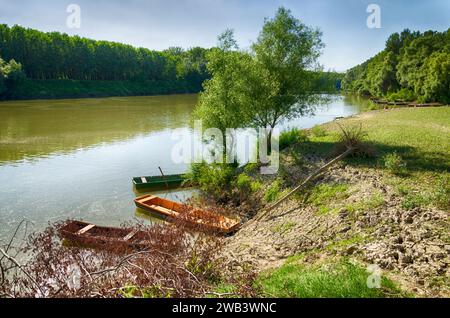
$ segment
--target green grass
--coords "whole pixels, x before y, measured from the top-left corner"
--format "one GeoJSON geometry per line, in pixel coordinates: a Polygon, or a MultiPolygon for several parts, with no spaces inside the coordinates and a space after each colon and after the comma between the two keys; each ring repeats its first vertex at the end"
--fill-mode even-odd
{"type": "Polygon", "coordinates": [[[294,228],[297,224],[296,222],[288,222],[286,223],[277,225],[271,228],[271,230],[274,234],[275,233],[283,234],[289,231],[294,228]]]}
{"type": "Polygon", "coordinates": [[[359,234],[350,238],[344,239],[339,240],[334,242],[326,247],[327,250],[332,251],[341,249],[351,245],[367,241],[367,238],[359,234]]]}
{"type": "Polygon", "coordinates": [[[335,263],[330,262],[316,265],[311,265],[288,263],[280,268],[269,273],[263,274],[259,279],[264,295],[269,297],[292,298],[370,298],[399,297],[404,296],[391,280],[382,276],[380,289],[372,289],[367,286],[367,280],[370,274],[363,267],[354,264],[346,260],[342,260],[335,263]]]}
{"type": "Polygon", "coordinates": [[[319,214],[325,214],[329,213],[334,210],[328,204],[337,200],[345,199],[348,195],[347,191],[349,187],[347,184],[320,184],[312,189],[307,202],[317,207],[319,214]]]}
{"type": "Polygon", "coordinates": [[[386,204],[385,200],[381,193],[375,193],[368,198],[360,201],[356,203],[350,204],[346,206],[346,210],[352,213],[369,211],[383,206],[386,204]]]}
{"type": "Polygon", "coordinates": [[[327,132],[322,126],[316,126],[312,128],[311,131],[313,135],[313,136],[318,137],[326,137],[328,133],[327,132]]]}
{"type": "Polygon", "coordinates": [[[308,140],[308,138],[305,132],[301,130],[297,129],[290,129],[286,131],[285,131],[280,134],[279,141],[279,149],[282,150],[294,145],[299,144],[308,140]]]}
{"type": "MultiPolygon", "coordinates": [[[[364,113],[358,116],[340,121],[342,126],[357,126],[361,124],[363,129],[368,133],[367,141],[371,143],[376,151],[377,158],[349,158],[345,160],[346,164],[358,167],[368,167],[390,172],[385,181],[389,183],[394,182],[398,183],[398,177],[402,178],[404,185],[413,188],[419,193],[436,192],[440,195],[432,195],[429,204],[449,209],[448,191],[449,187],[449,181],[442,182],[441,178],[449,178],[450,170],[450,107],[438,107],[436,108],[403,108],[375,111],[364,113]],[[407,173],[396,176],[391,173],[396,166],[407,167],[407,173]],[[388,158],[396,153],[396,159],[401,158],[401,162],[397,160],[392,160],[387,164],[382,158],[388,158]]],[[[338,140],[339,127],[334,123],[330,123],[323,126],[329,133],[325,136],[310,136],[309,141],[296,147],[300,155],[311,153],[326,157],[330,156],[338,140]]],[[[412,198],[406,198],[410,201],[419,201],[412,198]]]]}
{"type": "MultiPolygon", "coordinates": [[[[345,126],[362,124],[363,129],[368,133],[368,141],[372,142],[376,147],[380,156],[391,153],[396,152],[406,160],[409,168],[419,170],[441,170],[450,168],[450,144],[449,140],[450,128],[450,107],[440,107],[438,108],[402,108],[386,111],[382,110],[364,113],[359,116],[340,121],[341,125],[345,126]]],[[[322,126],[328,130],[328,135],[320,137],[310,136],[310,142],[305,145],[303,150],[326,155],[338,139],[339,128],[334,122],[322,126]]],[[[370,159],[368,163],[376,164],[375,160],[370,159]]]]}
{"type": "Polygon", "coordinates": [[[264,193],[264,198],[267,203],[271,203],[274,202],[280,198],[282,194],[282,188],[281,181],[279,180],[275,180],[264,193]]]}

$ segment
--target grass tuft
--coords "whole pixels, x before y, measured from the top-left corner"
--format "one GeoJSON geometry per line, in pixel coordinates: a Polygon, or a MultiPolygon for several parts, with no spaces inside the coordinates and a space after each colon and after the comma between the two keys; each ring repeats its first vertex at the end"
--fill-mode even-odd
{"type": "Polygon", "coordinates": [[[367,286],[367,281],[370,275],[365,268],[354,264],[346,260],[342,260],[336,263],[326,263],[319,265],[308,265],[289,263],[276,270],[261,276],[259,281],[266,296],[284,298],[373,298],[396,297],[404,296],[391,280],[385,277],[381,277],[381,288],[377,289],[372,289],[367,286]]]}

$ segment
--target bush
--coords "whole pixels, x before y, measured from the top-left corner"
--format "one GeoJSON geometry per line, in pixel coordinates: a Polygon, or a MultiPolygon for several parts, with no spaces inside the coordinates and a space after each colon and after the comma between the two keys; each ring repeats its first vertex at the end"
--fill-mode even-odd
{"type": "Polygon", "coordinates": [[[279,144],[280,150],[282,150],[299,143],[305,142],[309,139],[308,138],[305,132],[297,129],[291,129],[289,130],[281,133],[279,140],[279,144]]]}
{"type": "Polygon", "coordinates": [[[314,136],[317,137],[323,137],[327,136],[327,132],[323,127],[319,126],[314,126],[311,131],[314,136]]]}
{"type": "Polygon", "coordinates": [[[217,199],[221,198],[226,195],[227,191],[231,190],[232,181],[235,178],[236,170],[234,165],[213,163],[215,164],[199,163],[192,164],[190,173],[187,176],[187,181],[196,186],[209,195],[217,199]]]}
{"type": "Polygon", "coordinates": [[[250,192],[252,188],[252,180],[248,175],[244,174],[240,174],[237,179],[236,182],[236,184],[239,190],[245,192],[250,192]]]}
{"type": "Polygon", "coordinates": [[[247,163],[244,168],[244,172],[248,174],[253,174],[258,172],[260,167],[258,163],[247,163]]]}
{"type": "Polygon", "coordinates": [[[281,191],[281,183],[279,180],[275,180],[266,191],[264,195],[264,198],[267,203],[270,203],[275,201],[279,198],[281,191]]]}
{"type": "Polygon", "coordinates": [[[406,164],[403,160],[401,156],[400,156],[396,152],[385,155],[383,158],[384,166],[392,173],[396,175],[403,175],[407,173],[406,164]]]}
{"type": "Polygon", "coordinates": [[[362,125],[354,126],[349,126],[345,127],[338,124],[341,132],[338,137],[338,142],[335,147],[334,152],[333,150],[334,155],[339,155],[351,148],[353,149],[353,153],[351,155],[355,157],[373,157],[376,155],[376,151],[372,145],[366,141],[368,134],[365,130],[362,129],[362,125]]]}
{"type": "Polygon", "coordinates": [[[413,101],[417,99],[417,97],[415,93],[408,89],[404,88],[399,91],[388,95],[387,99],[391,101],[413,101]]]}
{"type": "Polygon", "coordinates": [[[102,298],[139,297],[202,297],[209,286],[222,280],[221,268],[222,264],[216,256],[222,245],[219,239],[199,233],[194,241],[180,226],[160,225],[127,227],[127,231],[142,231],[148,238],[148,248],[137,251],[127,249],[122,246],[106,244],[104,249],[88,249],[68,244],[62,244],[57,232],[63,223],[50,226],[43,232],[30,237],[23,248],[13,247],[8,251],[12,255],[19,255],[24,261],[21,269],[5,258],[0,258],[0,267],[6,275],[6,280],[0,281],[0,294],[13,298],[30,298],[35,297],[58,298],[87,298],[98,297],[102,298]],[[30,275],[23,275],[24,271],[30,275]]]}

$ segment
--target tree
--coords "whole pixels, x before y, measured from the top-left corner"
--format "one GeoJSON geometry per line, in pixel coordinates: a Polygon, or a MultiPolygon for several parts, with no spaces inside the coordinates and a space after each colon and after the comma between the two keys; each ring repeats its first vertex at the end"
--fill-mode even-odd
{"type": "Polygon", "coordinates": [[[0,58],[0,96],[2,96],[6,91],[6,85],[5,81],[6,77],[5,75],[4,68],[5,63],[3,59],[0,58]]]}
{"type": "Polygon", "coordinates": [[[22,65],[14,60],[12,60],[7,63],[0,57],[0,97],[4,94],[9,90],[10,90],[21,81],[26,77],[22,69],[22,65]]]}
{"type": "Polygon", "coordinates": [[[436,100],[440,100],[444,103],[450,103],[450,52],[436,52],[429,57],[423,67],[422,72],[424,75],[422,90],[423,101],[427,102],[436,100]]]}
{"type": "Polygon", "coordinates": [[[322,47],[321,33],[308,27],[292,16],[289,10],[280,7],[273,19],[266,21],[256,43],[253,44],[249,52],[239,51],[232,31],[228,30],[219,36],[219,45],[208,54],[208,69],[212,77],[205,85],[205,90],[201,95],[195,111],[195,116],[203,120],[204,126],[217,128],[224,132],[229,128],[253,127],[269,129],[268,140],[270,146],[273,129],[284,120],[301,116],[310,111],[313,103],[321,99],[314,89],[317,78],[313,70],[322,47]]]}
{"type": "MultiPolygon", "coordinates": [[[[208,71],[211,75],[211,79],[207,80],[204,85],[204,91],[200,94],[198,103],[194,112],[194,118],[201,119],[204,128],[218,128],[224,135],[227,129],[244,127],[248,121],[245,116],[243,100],[243,92],[246,88],[246,67],[251,59],[251,55],[238,51],[232,30],[227,30],[218,37],[218,47],[213,49],[207,53],[207,58],[208,62],[207,67],[208,71]]],[[[224,153],[232,149],[227,149],[226,140],[224,140],[224,153]]]]}
{"type": "Polygon", "coordinates": [[[0,51],[4,59],[8,61],[14,59],[22,65],[25,73],[30,79],[47,80],[59,80],[63,79],[78,80],[133,81],[146,81],[159,82],[172,88],[181,83],[186,87],[188,91],[197,92],[201,89],[201,82],[210,76],[206,72],[205,59],[206,49],[196,48],[186,51],[182,48],[174,47],[162,52],[153,51],[143,48],[135,48],[131,46],[113,42],[93,40],[56,32],[46,33],[13,25],[10,29],[7,25],[0,25],[0,51]]]}
{"type": "Polygon", "coordinates": [[[320,98],[313,89],[314,75],[311,71],[316,65],[322,49],[321,32],[310,28],[294,17],[290,11],[282,7],[277,12],[274,18],[266,21],[256,43],[252,47],[252,52],[255,58],[255,62],[252,68],[254,72],[251,82],[252,92],[250,92],[249,109],[251,113],[251,122],[253,126],[269,128],[269,141],[273,130],[281,121],[301,116],[311,110],[311,105],[320,98]]]}
{"type": "Polygon", "coordinates": [[[424,33],[415,32],[405,29],[401,34],[395,33],[389,37],[384,50],[364,63],[348,70],[343,80],[343,87],[346,91],[359,93],[391,99],[430,101],[438,101],[444,103],[448,103],[449,80],[448,69],[450,50],[450,29],[444,32],[428,31],[424,33]]]}

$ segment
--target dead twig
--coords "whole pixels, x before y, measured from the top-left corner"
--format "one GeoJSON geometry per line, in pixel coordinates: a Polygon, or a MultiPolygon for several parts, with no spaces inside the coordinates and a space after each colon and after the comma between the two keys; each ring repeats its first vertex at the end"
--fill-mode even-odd
{"type": "Polygon", "coordinates": [[[219,298],[221,298],[225,296],[239,296],[238,294],[234,293],[224,293],[210,292],[206,292],[203,294],[208,295],[210,295],[215,296],[219,298]]]}
{"type": "Polygon", "coordinates": [[[1,248],[0,249],[0,253],[3,254],[4,257],[17,266],[30,280],[35,286],[38,291],[40,292],[41,296],[45,296],[45,294],[42,290],[38,283],[36,281],[23,267],[16,259],[8,255],[6,251],[1,248]]]}

